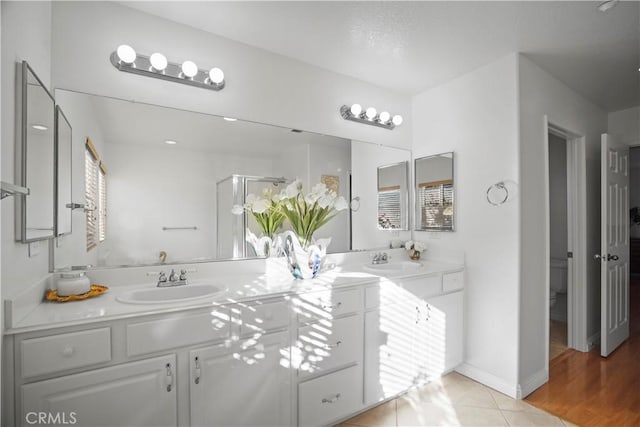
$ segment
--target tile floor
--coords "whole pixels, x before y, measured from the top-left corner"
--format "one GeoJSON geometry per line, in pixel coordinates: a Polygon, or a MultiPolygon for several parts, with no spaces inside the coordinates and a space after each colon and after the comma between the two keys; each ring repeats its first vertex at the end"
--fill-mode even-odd
{"type": "Polygon", "coordinates": [[[570,423],[519,400],[515,400],[456,373],[451,373],[440,379],[395,399],[380,405],[342,423],[338,427],[377,427],[446,426],[552,426],[565,427],[574,425],[570,423]]]}

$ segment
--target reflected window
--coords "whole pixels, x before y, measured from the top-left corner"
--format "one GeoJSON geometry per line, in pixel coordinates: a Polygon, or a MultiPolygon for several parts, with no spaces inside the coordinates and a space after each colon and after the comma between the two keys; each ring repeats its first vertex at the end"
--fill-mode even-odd
{"type": "Polygon", "coordinates": [[[452,228],[453,208],[453,180],[446,180],[437,182],[418,183],[418,199],[420,206],[420,225],[422,229],[437,228],[452,228]]]}
{"type": "Polygon", "coordinates": [[[400,210],[401,201],[400,186],[395,187],[389,187],[378,190],[378,228],[383,229],[397,229],[401,228],[401,208],[400,210]]]}
{"type": "Polygon", "coordinates": [[[85,201],[86,223],[86,250],[89,251],[97,246],[98,242],[103,242],[106,238],[106,230],[107,224],[106,220],[107,204],[107,199],[106,166],[100,159],[99,153],[89,137],[86,141],[85,158],[85,201]]]}

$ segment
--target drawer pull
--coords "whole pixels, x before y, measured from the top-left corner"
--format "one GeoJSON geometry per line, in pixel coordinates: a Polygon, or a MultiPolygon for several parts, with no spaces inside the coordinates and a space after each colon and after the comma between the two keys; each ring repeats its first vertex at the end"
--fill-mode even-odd
{"type": "Polygon", "coordinates": [[[341,393],[337,393],[334,397],[330,398],[323,398],[322,401],[323,405],[325,403],[330,403],[328,404],[334,403],[340,399],[341,395],[341,393]]]}
{"type": "Polygon", "coordinates": [[[338,302],[334,305],[322,305],[322,308],[326,310],[329,309],[335,309],[339,308],[342,304],[342,302],[338,302]]]}
{"type": "Polygon", "coordinates": [[[62,355],[65,357],[72,357],[75,352],[75,349],[71,346],[65,346],[63,350],[62,351],[62,355]]]}
{"type": "Polygon", "coordinates": [[[165,380],[166,388],[167,392],[171,392],[173,383],[173,374],[171,368],[171,366],[168,362],[166,365],[166,375],[165,380]]]}
{"type": "Polygon", "coordinates": [[[327,344],[324,348],[328,350],[339,347],[342,343],[342,341],[338,341],[334,344],[327,344]]]}

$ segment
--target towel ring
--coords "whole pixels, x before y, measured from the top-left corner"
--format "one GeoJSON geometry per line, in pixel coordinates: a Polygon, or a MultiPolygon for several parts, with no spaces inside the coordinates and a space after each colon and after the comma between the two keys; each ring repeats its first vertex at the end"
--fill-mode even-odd
{"type": "Polygon", "coordinates": [[[503,181],[491,185],[487,190],[486,195],[487,200],[491,205],[495,206],[499,206],[503,204],[507,201],[509,196],[509,192],[503,181]],[[503,199],[497,201],[493,201],[491,197],[492,190],[500,191],[504,193],[503,199]]]}

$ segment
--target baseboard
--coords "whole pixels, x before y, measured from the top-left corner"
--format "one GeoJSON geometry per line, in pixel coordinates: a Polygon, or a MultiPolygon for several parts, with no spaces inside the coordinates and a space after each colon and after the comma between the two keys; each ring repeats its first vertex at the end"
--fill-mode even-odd
{"type": "Polygon", "coordinates": [[[601,334],[602,333],[598,332],[588,337],[587,342],[587,352],[590,351],[598,345],[600,344],[600,340],[601,334]]]}
{"type": "Polygon", "coordinates": [[[517,398],[518,389],[516,384],[509,384],[502,379],[481,369],[467,363],[463,363],[456,368],[455,371],[500,392],[513,398],[517,398]]]}
{"type": "Polygon", "coordinates": [[[549,379],[549,373],[548,369],[544,368],[532,375],[525,381],[518,385],[518,399],[522,399],[527,396],[541,386],[546,383],[549,379]]]}

